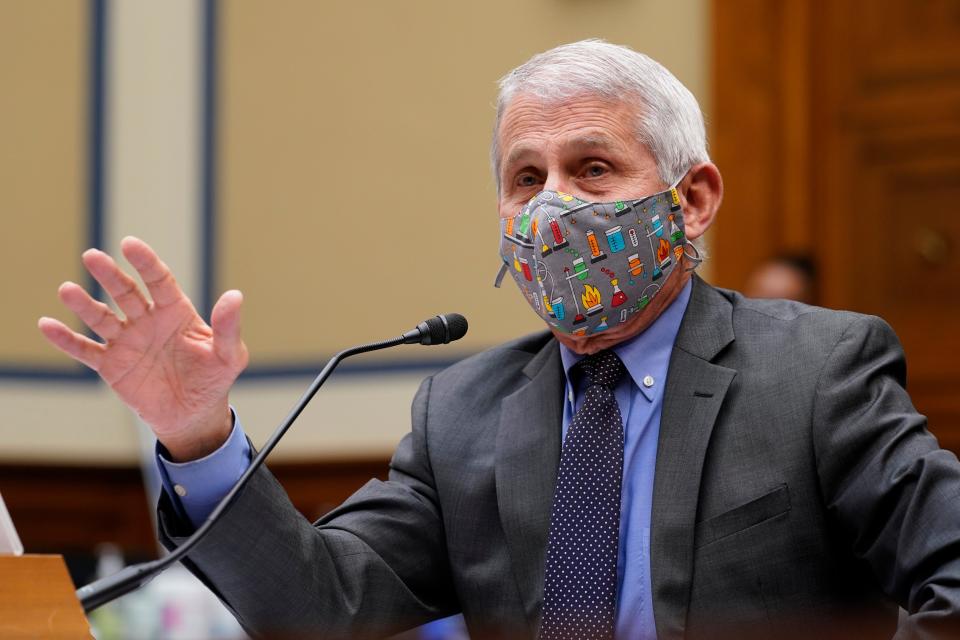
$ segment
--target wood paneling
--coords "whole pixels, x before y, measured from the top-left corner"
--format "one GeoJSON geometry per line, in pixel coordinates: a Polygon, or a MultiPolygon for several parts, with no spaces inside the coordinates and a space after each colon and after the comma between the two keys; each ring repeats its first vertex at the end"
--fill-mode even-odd
{"type": "Polygon", "coordinates": [[[65,553],[92,552],[100,542],[113,542],[132,554],[151,556],[157,552],[140,468],[75,467],[26,465],[0,465],[0,490],[26,551],[33,553],[65,553]]]}
{"type": "Polygon", "coordinates": [[[818,262],[823,305],[879,315],[891,323],[903,342],[909,365],[909,388],[915,403],[945,446],[960,450],[960,340],[955,329],[960,309],[960,1],[856,0],[716,0],[714,4],[714,156],[727,184],[727,196],[713,239],[717,283],[737,288],[760,261],[778,252],[797,251],[811,254],[818,262]]]}
{"type": "MultiPolygon", "coordinates": [[[[0,470],[0,489],[27,552],[92,554],[99,543],[110,542],[120,546],[128,556],[145,558],[156,555],[157,545],[149,511],[155,507],[148,504],[140,468],[46,466],[42,465],[1,465],[0,470]]],[[[385,479],[388,465],[386,459],[359,459],[348,461],[268,465],[286,489],[294,505],[310,520],[314,520],[336,506],[373,477],[385,479]]]]}

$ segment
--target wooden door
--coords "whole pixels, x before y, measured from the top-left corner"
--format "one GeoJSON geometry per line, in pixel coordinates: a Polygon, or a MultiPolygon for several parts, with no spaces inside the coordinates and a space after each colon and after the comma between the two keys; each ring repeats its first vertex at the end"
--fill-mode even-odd
{"type": "Polygon", "coordinates": [[[903,342],[908,358],[908,390],[945,447],[960,450],[960,0],[714,0],[714,82],[713,155],[725,179],[728,193],[712,238],[714,278],[722,286],[740,287],[754,265],[777,252],[807,252],[817,260],[823,305],[879,315],[892,324],[903,342]]]}

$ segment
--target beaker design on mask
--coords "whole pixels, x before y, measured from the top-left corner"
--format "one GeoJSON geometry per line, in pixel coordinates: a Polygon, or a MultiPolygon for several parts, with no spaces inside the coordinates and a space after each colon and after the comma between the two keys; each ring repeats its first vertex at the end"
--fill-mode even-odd
{"type": "Polygon", "coordinates": [[[611,254],[617,253],[625,249],[625,245],[622,233],[622,226],[617,226],[605,231],[605,234],[611,254]]]}
{"type": "Polygon", "coordinates": [[[552,300],[551,304],[553,313],[553,317],[558,320],[563,321],[566,317],[563,298],[559,297],[552,300]]]}
{"type": "Polygon", "coordinates": [[[668,217],[670,232],[670,241],[676,244],[683,238],[683,233],[676,224],[674,214],[670,214],[668,217]]]}
{"type": "Polygon", "coordinates": [[[662,238],[664,233],[662,223],[658,213],[651,218],[651,225],[655,234],[658,238],[662,238]]]}
{"type": "Polygon", "coordinates": [[[589,273],[589,269],[584,262],[583,257],[578,257],[573,260],[573,276],[582,281],[585,281],[588,277],[589,273]]]}
{"type": "Polygon", "coordinates": [[[549,219],[549,225],[553,238],[553,250],[556,251],[566,247],[569,245],[564,236],[561,229],[559,220],[557,218],[550,216],[549,219]]]}
{"type": "Polygon", "coordinates": [[[625,293],[620,288],[618,279],[614,278],[610,281],[613,288],[611,303],[611,307],[618,307],[626,303],[628,299],[625,293]]]}
{"type": "Polygon", "coordinates": [[[622,201],[618,201],[614,203],[614,212],[616,217],[620,217],[630,212],[632,208],[632,206],[622,201]]]}

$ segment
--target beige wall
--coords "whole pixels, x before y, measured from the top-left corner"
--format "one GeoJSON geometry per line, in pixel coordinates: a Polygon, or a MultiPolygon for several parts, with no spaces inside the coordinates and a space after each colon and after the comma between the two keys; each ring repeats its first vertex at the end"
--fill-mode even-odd
{"type": "Polygon", "coordinates": [[[89,30],[84,2],[65,3],[55,12],[48,3],[0,2],[0,221],[0,279],[4,303],[0,319],[0,367],[22,365],[40,367],[64,364],[63,360],[45,346],[35,326],[38,315],[54,311],[57,299],[52,294],[62,280],[83,278],[77,256],[87,239],[86,211],[87,53],[89,30]]]}
{"type": "MultiPolygon", "coordinates": [[[[286,0],[282,12],[275,1],[224,2],[222,29],[222,95],[218,189],[222,214],[218,222],[218,289],[238,287],[246,293],[245,331],[256,366],[315,359],[346,344],[364,341],[405,328],[427,315],[455,309],[468,317],[472,328],[458,349],[473,352],[542,326],[510,284],[498,291],[491,286],[498,267],[495,192],[487,162],[497,78],[533,54],[564,42],[598,36],[642,50],[661,60],[702,99],[706,96],[705,23],[701,1],[647,2],[608,0],[599,2],[490,0],[481,3],[419,2],[320,3],[286,0]]],[[[430,357],[443,351],[397,352],[379,357],[430,357]]]]}
{"type": "MultiPolygon", "coordinates": [[[[704,0],[641,3],[634,0],[492,0],[484,3],[418,2],[320,3],[290,0],[220,1],[216,290],[237,286],[246,293],[245,328],[255,367],[314,362],[337,347],[401,331],[429,314],[455,309],[469,317],[472,331],[461,347],[468,352],[541,326],[509,284],[499,291],[490,286],[497,267],[494,189],[486,163],[497,78],[537,50],[591,35],[630,45],[664,62],[704,102],[707,96],[707,19],[704,0]],[[339,306],[363,310],[348,323],[335,312],[339,306]],[[361,217],[371,228],[357,229],[361,217]]],[[[59,313],[54,291],[61,280],[80,278],[77,256],[85,237],[87,2],[57,4],[0,1],[0,81],[24,89],[0,101],[0,206],[6,230],[0,237],[3,299],[19,301],[0,315],[0,366],[65,364],[35,333],[36,316],[59,313]]],[[[191,0],[159,3],[109,2],[108,191],[104,243],[114,250],[123,234],[139,234],[156,246],[192,295],[200,291],[200,88],[199,5],[191,0]]],[[[100,385],[0,379],[0,459],[126,464],[136,461],[142,444],[135,418],[100,385]]],[[[409,403],[421,374],[346,375],[330,382],[276,454],[287,459],[386,454],[408,427],[409,403]]],[[[241,381],[232,399],[255,442],[262,442],[308,382],[300,377],[241,381]]],[[[411,349],[398,355],[413,359],[450,351],[411,349]]]]}

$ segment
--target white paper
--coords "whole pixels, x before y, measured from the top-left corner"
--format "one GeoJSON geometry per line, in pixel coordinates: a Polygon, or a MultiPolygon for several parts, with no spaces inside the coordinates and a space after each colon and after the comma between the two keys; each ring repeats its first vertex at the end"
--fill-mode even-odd
{"type": "Polygon", "coordinates": [[[0,555],[22,555],[24,550],[1,495],[0,496],[0,555]]]}

